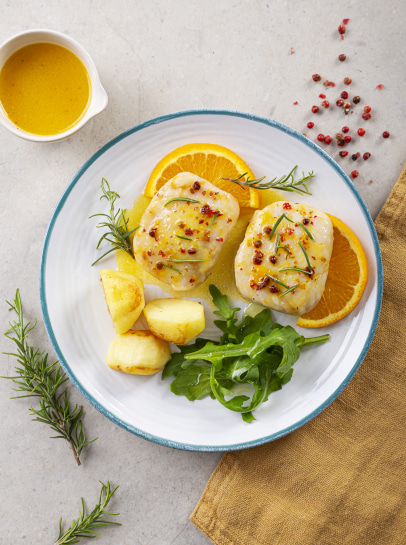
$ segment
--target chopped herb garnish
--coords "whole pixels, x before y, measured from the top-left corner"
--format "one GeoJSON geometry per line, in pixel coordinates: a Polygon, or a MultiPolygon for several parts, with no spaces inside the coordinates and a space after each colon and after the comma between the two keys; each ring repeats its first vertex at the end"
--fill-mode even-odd
{"type": "Polygon", "coordinates": [[[312,240],[314,240],[314,238],[310,232],[304,225],[302,222],[299,222],[299,224],[309,237],[312,240]]]}
{"type": "Polygon", "coordinates": [[[306,175],[302,171],[302,177],[295,181],[293,175],[297,167],[297,165],[292,168],[289,174],[278,179],[276,178],[272,179],[271,181],[262,183],[266,176],[257,179],[250,180],[248,176],[247,180],[242,179],[247,175],[247,172],[234,179],[228,178],[222,178],[235,183],[244,189],[244,186],[255,188],[259,190],[273,189],[277,189],[282,191],[295,192],[302,195],[306,194],[311,195],[308,187],[306,181],[312,178],[314,175],[313,170],[306,175]]]}
{"type": "Polygon", "coordinates": [[[193,241],[193,239],[186,237],[178,235],[175,235],[177,238],[190,241],[193,241]]]}
{"type": "Polygon", "coordinates": [[[281,281],[274,277],[268,274],[266,274],[264,275],[268,277],[277,283],[281,285],[286,288],[289,288],[289,286],[285,284],[281,281]]]}
{"type": "Polygon", "coordinates": [[[181,201],[185,202],[196,203],[200,204],[200,201],[193,199],[182,197],[177,197],[171,199],[164,204],[164,208],[165,207],[171,203],[177,201],[181,201]]]}
{"type": "Polygon", "coordinates": [[[283,213],[277,220],[273,227],[273,228],[270,234],[270,240],[271,240],[277,228],[280,223],[284,218],[288,221],[292,223],[294,223],[294,221],[287,217],[285,213],[283,213]]]}
{"type": "Polygon", "coordinates": [[[312,266],[311,266],[309,258],[307,253],[304,247],[301,242],[299,242],[299,246],[300,246],[305,256],[305,258],[309,268],[312,272],[313,273],[314,271],[312,266]]]}
{"type": "Polygon", "coordinates": [[[295,271],[304,273],[309,275],[313,274],[314,271],[312,269],[309,271],[301,268],[293,267],[285,267],[287,268],[283,268],[279,269],[280,273],[282,271],[295,271]]]}
{"type": "Polygon", "coordinates": [[[201,259],[168,259],[167,262],[174,263],[180,263],[197,262],[202,262],[205,260],[201,259]]]}
{"type": "Polygon", "coordinates": [[[183,274],[181,270],[180,272],[180,270],[168,265],[164,264],[163,265],[163,266],[180,274],[183,274]]]}
{"type": "Polygon", "coordinates": [[[295,285],[285,291],[281,294],[278,296],[281,297],[294,290],[298,287],[298,284],[295,285]]]}
{"type": "Polygon", "coordinates": [[[220,213],[220,211],[218,210],[213,217],[209,225],[210,228],[214,223],[220,213]]]}
{"type": "Polygon", "coordinates": [[[277,234],[275,246],[275,250],[274,251],[275,255],[276,255],[279,249],[280,243],[280,236],[281,235],[277,234]]]}
{"type": "MultiPolygon", "coordinates": [[[[297,288],[298,286],[297,284],[291,287],[290,287],[276,278],[268,274],[264,275],[268,277],[277,283],[281,285],[286,288],[288,288],[283,293],[278,296],[281,297],[293,290],[297,288]]],[[[287,269],[278,269],[281,270],[289,270],[287,269]]]]}

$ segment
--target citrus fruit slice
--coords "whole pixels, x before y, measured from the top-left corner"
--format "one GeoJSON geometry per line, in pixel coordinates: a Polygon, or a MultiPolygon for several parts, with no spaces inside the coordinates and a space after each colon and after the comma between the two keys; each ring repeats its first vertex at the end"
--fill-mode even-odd
{"type": "Polygon", "coordinates": [[[256,179],[247,164],[237,154],[225,147],[219,145],[206,143],[195,143],[181,146],[174,150],[159,161],[152,172],[144,191],[144,196],[151,197],[168,181],[180,172],[190,172],[199,176],[233,195],[242,207],[259,208],[260,204],[259,190],[247,187],[241,187],[237,184],[222,178],[228,178],[235,179],[245,174],[245,178],[256,179]]]}
{"type": "Polygon", "coordinates": [[[309,312],[299,317],[296,325],[306,328],[317,328],[333,324],[348,315],[356,306],[359,302],[365,289],[368,279],[368,269],[367,260],[363,249],[355,234],[340,220],[330,215],[328,215],[333,225],[334,240],[328,275],[324,292],[320,302],[309,312]]]}

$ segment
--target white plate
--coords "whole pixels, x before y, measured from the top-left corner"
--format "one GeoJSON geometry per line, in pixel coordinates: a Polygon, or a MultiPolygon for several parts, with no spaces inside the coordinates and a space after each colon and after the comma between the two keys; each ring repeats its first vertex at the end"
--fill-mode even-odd
{"type": "MultiPolygon", "coordinates": [[[[40,284],[42,311],[50,339],[64,369],[81,393],[103,414],[132,433],[164,445],[188,450],[221,451],[251,447],[273,440],[291,432],[313,418],[328,406],[348,384],[364,358],[376,329],[382,297],[382,268],[379,246],[372,220],[357,190],[339,166],[321,149],[299,133],[271,120],[241,113],[225,111],[189,111],[157,118],[127,131],[106,145],[83,166],[70,183],[53,214],[44,243],[41,266],[40,284]],[[348,317],[323,330],[300,330],[306,336],[330,332],[331,342],[304,350],[295,366],[292,380],[255,411],[256,421],[250,424],[244,423],[239,413],[229,411],[216,401],[209,399],[191,402],[170,392],[170,379],[161,380],[160,374],[149,377],[125,375],[107,368],[105,359],[109,344],[115,335],[106,307],[99,278],[99,268],[115,268],[114,257],[107,258],[94,267],[90,266],[99,254],[94,247],[101,233],[95,228],[98,218],[89,221],[89,216],[107,207],[99,199],[101,178],[105,177],[120,195],[120,207],[130,207],[145,185],[154,166],[163,156],[178,146],[192,142],[211,142],[229,147],[244,158],[256,175],[281,176],[297,164],[298,172],[314,170],[316,176],[310,183],[312,196],[297,197],[302,201],[341,218],[358,236],[366,252],[369,268],[369,281],[361,302],[348,317]]],[[[295,318],[274,313],[275,319],[281,323],[295,325],[295,318]]],[[[157,288],[146,286],[147,298],[155,297],[157,288]]],[[[213,332],[209,315],[209,332],[213,332]]]]}

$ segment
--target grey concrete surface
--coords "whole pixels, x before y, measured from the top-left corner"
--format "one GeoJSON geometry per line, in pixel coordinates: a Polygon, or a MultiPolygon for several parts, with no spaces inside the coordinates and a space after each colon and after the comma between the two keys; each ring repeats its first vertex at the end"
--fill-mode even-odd
{"type": "MultiPolygon", "coordinates": [[[[404,131],[405,45],[406,4],[401,0],[350,1],[284,0],[154,0],[42,1],[0,0],[0,41],[28,28],[50,28],[67,33],[82,44],[93,58],[109,97],[109,107],[69,140],[54,144],[35,144],[19,139],[0,127],[1,262],[0,279],[0,324],[4,332],[10,318],[5,301],[20,287],[27,318],[39,320],[31,341],[53,354],[41,317],[38,281],[42,244],[50,217],[65,187],[84,162],[113,137],[136,124],[166,113],[198,108],[215,108],[239,110],[275,119],[309,135],[314,140],[319,132],[333,135],[344,125],[368,130],[364,138],[355,138],[349,153],[370,151],[370,161],[339,159],[337,145],[323,146],[349,173],[356,167],[361,174],[354,182],[375,218],[396,180],[406,159],[404,131]],[[343,88],[363,98],[360,106],[346,117],[334,104],[343,88]],[[324,93],[332,106],[315,117],[310,113],[311,105],[320,103],[319,93],[324,93]],[[361,105],[371,105],[373,117],[364,123],[360,120],[361,105]],[[337,29],[343,18],[350,18],[344,41],[340,40],[337,29]],[[323,82],[316,84],[310,79],[313,73],[321,73],[323,82]],[[348,90],[342,83],[346,75],[354,79],[348,90]],[[322,86],[324,79],[337,83],[335,88],[322,86]],[[347,60],[341,64],[337,59],[338,54],[347,53],[347,60]],[[384,141],[381,136],[383,130],[389,130],[392,136],[384,141]],[[306,129],[307,121],[315,120],[314,130],[306,129]]],[[[204,545],[210,542],[189,522],[189,517],[221,455],[173,450],[133,436],[104,417],[85,400],[72,385],[69,389],[73,401],[84,405],[86,432],[99,439],[82,454],[82,467],[77,467],[66,443],[49,438],[50,432],[45,425],[30,421],[30,399],[10,400],[11,381],[0,379],[0,545],[51,544],[57,538],[59,517],[68,523],[79,514],[81,495],[91,509],[98,498],[99,480],[121,485],[110,509],[121,512],[121,526],[104,529],[94,543],[128,545],[204,545]]],[[[0,375],[12,376],[15,363],[12,357],[0,355],[0,375]]],[[[3,337],[0,350],[10,351],[10,343],[3,337]]],[[[279,543],[290,544],[288,535],[279,543]]]]}

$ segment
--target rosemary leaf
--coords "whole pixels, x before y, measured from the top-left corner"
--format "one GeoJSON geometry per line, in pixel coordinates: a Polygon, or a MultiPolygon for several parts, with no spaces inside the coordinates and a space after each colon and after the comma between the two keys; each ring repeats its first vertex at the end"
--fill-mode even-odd
{"type": "Polygon", "coordinates": [[[299,242],[299,246],[300,246],[303,252],[308,266],[312,274],[314,272],[313,268],[311,264],[307,253],[304,247],[301,242],[299,242]]]}
{"type": "Polygon", "coordinates": [[[220,211],[218,210],[213,217],[209,225],[210,228],[214,223],[220,213],[220,211]]]}
{"type": "Polygon", "coordinates": [[[279,269],[279,271],[295,271],[304,273],[310,275],[312,275],[314,271],[311,269],[310,271],[303,269],[295,267],[287,267],[279,269]]]}
{"type": "Polygon", "coordinates": [[[262,182],[267,177],[265,176],[258,179],[251,179],[248,177],[246,181],[242,179],[248,174],[245,173],[235,179],[229,178],[222,178],[235,183],[241,187],[245,186],[255,188],[259,190],[273,189],[277,189],[282,191],[295,192],[302,195],[306,194],[311,195],[308,186],[306,182],[314,176],[313,170],[306,175],[302,171],[302,177],[297,180],[294,180],[294,173],[297,167],[296,164],[288,174],[283,176],[278,179],[276,177],[268,182],[262,182]]]}
{"type": "Polygon", "coordinates": [[[78,405],[71,408],[66,388],[60,393],[60,389],[68,379],[58,362],[48,363],[48,354],[29,345],[26,339],[31,331],[35,328],[36,324],[24,323],[23,309],[19,291],[17,288],[14,303],[7,302],[11,310],[16,313],[17,319],[9,322],[10,327],[4,334],[7,338],[15,343],[17,349],[15,353],[3,353],[17,358],[16,375],[11,377],[2,377],[13,381],[17,388],[12,389],[17,392],[21,392],[21,395],[14,395],[12,399],[28,397],[39,397],[39,408],[30,408],[34,420],[47,424],[57,434],[51,438],[63,438],[69,443],[76,461],[80,466],[80,455],[84,447],[97,439],[88,442],[82,426],[83,407],[78,405]]]}
{"type": "Polygon", "coordinates": [[[105,519],[106,515],[118,517],[119,513],[112,513],[105,510],[107,506],[118,487],[118,486],[111,490],[109,480],[105,486],[100,480],[101,486],[99,501],[89,515],[86,515],[85,507],[83,497],[81,499],[82,508],[79,519],[73,521],[69,529],[63,532],[62,527],[62,517],[59,522],[59,535],[55,545],[72,545],[79,542],[79,538],[93,538],[101,535],[94,529],[111,525],[121,525],[121,523],[105,519]]]}
{"type": "Polygon", "coordinates": [[[278,296],[281,297],[294,290],[299,286],[297,284],[293,286],[288,289],[278,296]]]}
{"type": "Polygon", "coordinates": [[[270,239],[271,240],[276,230],[280,223],[284,218],[288,221],[292,223],[295,223],[291,219],[287,217],[285,213],[283,213],[277,220],[274,225],[269,237],[270,239]]]}
{"type": "Polygon", "coordinates": [[[163,266],[180,274],[184,274],[180,270],[166,264],[163,264],[163,266]]]}
{"type": "Polygon", "coordinates": [[[265,276],[269,277],[269,278],[282,286],[286,288],[289,288],[289,286],[284,283],[276,278],[268,274],[265,274],[265,276]]]}
{"type": "Polygon", "coordinates": [[[164,204],[164,207],[168,206],[170,203],[178,201],[182,201],[192,203],[197,203],[201,204],[200,201],[194,199],[182,197],[177,197],[171,199],[164,204]]]}
{"type": "Polygon", "coordinates": [[[181,263],[198,262],[202,262],[205,260],[201,259],[168,259],[167,261],[170,263],[181,263]]]}
{"type": "Polygon", "coordinates": [[[193,241],[193,239],[186,237],[178,235],[175,235],[177,238],[189,241],[193,241]]]}
{"type": "Polygon", "coordinates": [[[102,194],[99,200],[106,199],[110,205],[110,210],[109,214],[102,213],[94,214],[88,218],[99,217],[108,218],[104,221],[102,221],[95,227],[109,229],[106,233],[102,235],[97,244],[95,249],[99,249],[101,243],[105,240],[111,243],[113,248],[107,251],[100,257],[92,263],[92,266],[113,251],[121,249],[134,258],[132,247],[129,237],[133,233],[139,228],[139,226],[129,232],[128,227],[128,219],[125,218],[125,210],[118,209],[117,213],[115,210],[115,202],[121,195],[111,190],[109,184],[105,178],[102,178],[101,186],[102,194]],[[111,238],[108,238],[109,234],[111,238]]]}
{"type": "Polygon", "coordinates": [[[314,240],[314,238],[310,232],[304,225],[302,222],[299,222],[299,224],[309,237],[312,240],[314,240]]]}

